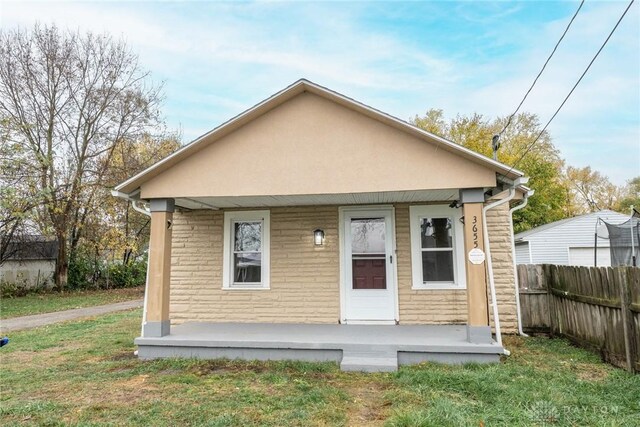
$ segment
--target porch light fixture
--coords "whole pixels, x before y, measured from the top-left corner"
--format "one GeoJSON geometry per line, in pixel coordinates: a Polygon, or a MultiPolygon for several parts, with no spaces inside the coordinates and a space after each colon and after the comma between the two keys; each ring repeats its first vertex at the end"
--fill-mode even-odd
{"type": "Polygon", "coordinates": [[[323,230],[321,229],[317,229],[313,231],[314,235],[314,244],[317,246],[321,246],[324,244],[325,234],[323,230]]]}

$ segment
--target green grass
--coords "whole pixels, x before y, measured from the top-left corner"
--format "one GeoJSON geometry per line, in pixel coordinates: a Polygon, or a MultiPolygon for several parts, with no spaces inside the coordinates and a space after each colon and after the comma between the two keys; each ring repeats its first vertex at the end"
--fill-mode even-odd
{"type": "Polygon", "coordinates": [[[0,417],[3,425],[143,425],[164,426],[187,425],[218,426],[320,426],[362,425],[415,426],[576,425],[631,426],[640,425],[640,378],[600,362],[596,356],[571,346],[564,341],[541,338],[509,338],[506,342],[513,355],[499,364],[486,366],[472,365],[462,367],[428,364],[405,368],[396,373],[365,374],[341,372],[334,363],[259,362],[175,360],[139,361],[134,357],[132,340],[139,333],[140,310],[10,334],[11,343],[0,350],[0,417]]]}
{"type": "Polygon", "coordinates": [[[70,309],[87,307],[143,298],[144,287],[137,287],[135,288],[104,290],[80,291],[70,291],[62,293],[55,292],[32,294],[25,296],[13,298],[0,298],[0,319],[60,311],[70,309]]]}

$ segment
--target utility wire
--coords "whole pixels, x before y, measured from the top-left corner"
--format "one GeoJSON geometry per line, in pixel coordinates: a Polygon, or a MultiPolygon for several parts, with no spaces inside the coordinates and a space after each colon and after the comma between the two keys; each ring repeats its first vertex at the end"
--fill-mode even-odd
{"type": "Polygon", "coordinates": [[[522,106],[548,64],[551,59],[570,28],[576,17],[584,4],[584,0],[582,0],[578,7],[558,41],[531,85],[521,101],[514,112],[509,116],[507,122],[503,128],[498,134],[500,137],[510,125],[514,117],[522,106]]]}
{"type": "Polygon", "coordinates": [[[524,157],[533,147],[546,130],[549,125],[560,111],[590,68],[606,45],[633,4],[636,0],[631,0],[630,2],[605,40],[582,74],[558,108],[534,140],[529,144],[524,152],[512,166],[507,173],[511,172],[519,163],[524,157]]]}

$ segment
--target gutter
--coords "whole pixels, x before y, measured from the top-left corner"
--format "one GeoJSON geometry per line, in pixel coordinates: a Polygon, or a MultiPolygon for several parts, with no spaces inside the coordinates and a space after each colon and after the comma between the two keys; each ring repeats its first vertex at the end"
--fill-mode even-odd
{"type": "MultiPolygon", "coordinates": [[[[510,187],[508,196],[505,198],[489,204],[483,207],[483,214],[482,218],[483,228],[483,237],[486,256],[487,270],[489,278],[490,293],[493,317],[496,334],[496,343],[502,347],[502,339],[499,315],[496,294],[495,284],[488,231],[487,224],[486,215],[489,210],[509,202],[514,198],[517,186],[518,187],[525,184],[529,179],[524,177],[516,179],[512,186],[510,187]]],[[[504,354],[508,356],[510,352],[504,348],[504,354]]]]}
{"type": "Polygon", "coordinates": [[[530,190],[525,192],[523,202],[509,210],[509,221],[511,241],[512,256],[514,280],[515,294],[516,306],[517,320],[518,334],[527,337],[528,335],[523,332],[522,323],[521,307],[519,295],[519,279],[517,271],[515,244],[515,239],[513,227],[513,212],[524,208],[528,203],[528,198],[532,196],[535,192],[535,190],[530,190]]]}

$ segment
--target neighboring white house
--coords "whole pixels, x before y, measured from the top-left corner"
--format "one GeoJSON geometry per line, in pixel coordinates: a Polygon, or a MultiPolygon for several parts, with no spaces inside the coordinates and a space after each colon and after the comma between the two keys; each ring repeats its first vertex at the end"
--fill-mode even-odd
{"type": "MultiPolygon", "coordinates": [[[[619,224],[628,220],[630,216],[609,210],[604,210],[597,212],[591,213],[550,223],[515,235],[516,264],[545,264],[594,266],[594,260],[596,224],[599,218],[611,224],[619,224]]],[[[599,237],[597,244],[598,249],[597,266],[611,266],[610,247],[608,238],[599,237]]],[[[598,229],[599,236],[607,236],[606,227],[602,224],[598,229]]]]}
{"type": "Polygon", "coordinates": [[[21,242],[9,243],[4,254],[4,259],[0,264],[0,282],[13,283],[26,288],[52,287],[54,284],[54,274],[56,265],[57,253],[57,242],[49,240],[42,236],[28,236],[22,238],[21,242]]]}

